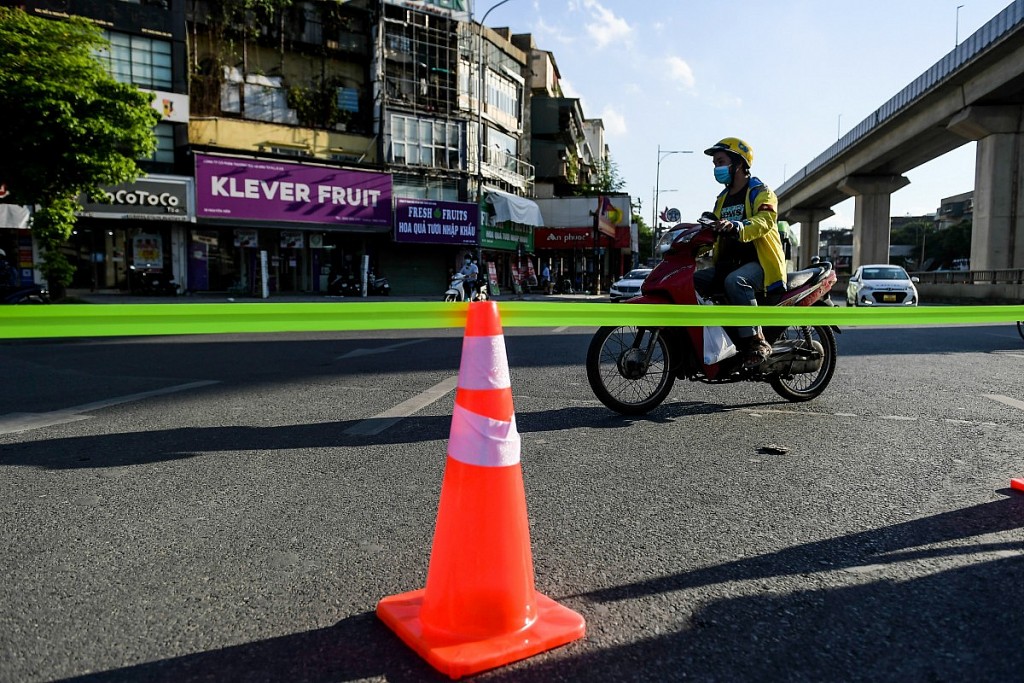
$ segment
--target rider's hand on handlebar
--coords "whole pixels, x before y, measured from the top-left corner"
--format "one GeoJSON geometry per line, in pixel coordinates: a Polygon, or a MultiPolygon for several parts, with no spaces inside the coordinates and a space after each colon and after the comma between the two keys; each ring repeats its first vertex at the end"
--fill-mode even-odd
{"type": "Polygon", "coordinates": [[[711,226],[716,233],[734,236],[738,236],[739,230],[736,223],[730,220],[720,219],[711,226]]]}

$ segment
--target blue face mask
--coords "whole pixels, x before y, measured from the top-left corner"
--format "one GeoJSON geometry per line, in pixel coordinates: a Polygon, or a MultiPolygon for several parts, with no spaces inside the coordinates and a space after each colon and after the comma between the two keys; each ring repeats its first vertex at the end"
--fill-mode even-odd
{"type": "Polygon", "coordinates": [[[714,178],[720,183],[724,185],[730,185],[732,181],[732,175],[730,166],[714,166],[714,178]]]}

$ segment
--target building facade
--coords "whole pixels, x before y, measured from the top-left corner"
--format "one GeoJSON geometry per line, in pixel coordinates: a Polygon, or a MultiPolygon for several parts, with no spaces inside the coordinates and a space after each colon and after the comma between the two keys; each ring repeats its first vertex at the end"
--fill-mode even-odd
{"type": "Polygon", "coordinates": [[[354,0],[342,3],[302,1],[252,9],[232,0],[39,0],[23,3],[27,11],[48,19],[82,16],[102,25],[112,46],[99,57],[116,78],[152,91],[163,119],[155,131],[160,144],[154,158],[140,161],[148,176],[122,187],[106,188],[105,202],[83,199],[78,228],[66,247],[78,270],[72,287],[133,289],[134,275],[145,270],[174,278],[187,292],[332,292],[332,285],[368,269],[388,277],[396,294],[442,293],[449,273],[468,255],[480,259],[481,270],[500,287],[519,277],[523,255],[535,253],[534,231],[544,223],[533,196],[578,195],[594,178],[607,152],[599,122],[585,120],[578,100],[562,97],[552,53],[538,50],[530,37],[481,26],[460,3],[423,0],[354,0]]]}

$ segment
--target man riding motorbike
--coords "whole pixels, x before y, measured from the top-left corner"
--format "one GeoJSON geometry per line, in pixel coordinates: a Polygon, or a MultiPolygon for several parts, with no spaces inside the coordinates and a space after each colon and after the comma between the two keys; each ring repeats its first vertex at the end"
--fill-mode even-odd
{"type": "MultiPolygon", "coordinates": [[[[694,284],[701,296],[707,297],[717,291],[724,291],[731,305],[757,306],[756,292],[764,292],[771,298],[780,296],[786,289],[785,255],[777,227],[777,199],[773,191],[749,172],[753,161],[752,148],[740,138],[728,137],[706,149],[704,153],[713,158],[715,179],[726,187],[718,196],[713,214],[717,220],[713,228],[719,235],[713,248],[713,266],[694,273],[694,284]]],[[[771,355],[772,349],[757,326],[736,327],[736,344],[743,357],[743,367],[755,368],[771,355]]]]}

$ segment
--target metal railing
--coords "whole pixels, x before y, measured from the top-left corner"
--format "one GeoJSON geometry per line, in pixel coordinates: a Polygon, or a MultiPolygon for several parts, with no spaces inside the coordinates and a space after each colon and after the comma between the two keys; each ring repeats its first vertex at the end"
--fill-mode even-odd
{"type": "Polygon", "coordinates": [[[932,271],[912,272],[911,275],[918,277],[921,284],[1024,284],[1024,269],[996,269],[994,270],[953,271],[932,271]]]}
{"type": "Polygon", "coordinates": [[[498,149],[484,147],[483,152],[483,169],[486,175],[501,179],[510,185],[518,188],[531,195],[535,171],[534,166],[498,149]]]}

